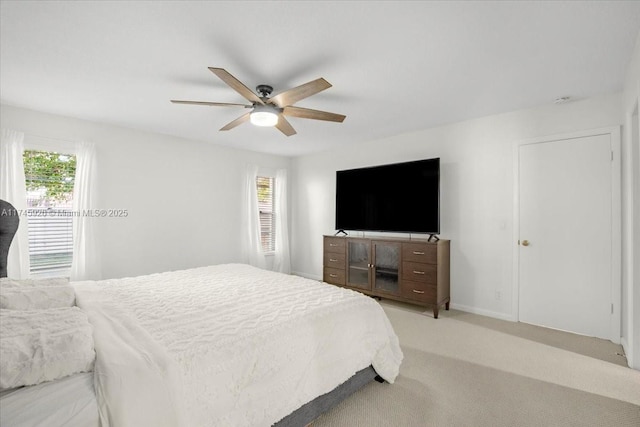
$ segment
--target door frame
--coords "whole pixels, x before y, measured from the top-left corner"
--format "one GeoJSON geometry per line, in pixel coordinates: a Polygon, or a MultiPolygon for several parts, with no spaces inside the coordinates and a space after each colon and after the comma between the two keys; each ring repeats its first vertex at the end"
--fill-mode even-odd
{"type": "MultiPolygon", "coordinates": [[[[610,340],[616,344],[620,344],[621,334],[621,304],[622,286],[621,253],[622,245],[621,222],[622,209],[621,196],[621,131],[620,126],[609,127],[531,138],[515,141],[513,151],[514,178],[513,231],[513,279],[511,317],[513,321],[519,321],[519,293],[520,289],[519,276],[519,244],[518,246],[520,224],[519,215],[519,203],[520,199],[519,188],[519,162],[520,146],[552,142],[561,140],[604,135],[609,135],[611,142],[612,156],[611,181],[612,245],[611,252],[612,256],[611,263],[611,296],[612,312],[610,322],[610,340]]],[[[594,240],[598,236],[594,234],[594,240]]]]}

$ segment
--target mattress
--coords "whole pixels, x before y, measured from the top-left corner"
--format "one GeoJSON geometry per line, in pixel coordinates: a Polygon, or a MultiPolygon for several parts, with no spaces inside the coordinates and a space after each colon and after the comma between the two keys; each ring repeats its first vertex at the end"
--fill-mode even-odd
{"type": "Polygon", "coordinates": [[[50,427],[54,426],[77,427],[100,427],[98,409],[93,386],[93,373],[80,373],[59,380],[48,382],[33,386],[20,388],[4,393],[0,398],[0,425],[10,427],[50,427]]]}

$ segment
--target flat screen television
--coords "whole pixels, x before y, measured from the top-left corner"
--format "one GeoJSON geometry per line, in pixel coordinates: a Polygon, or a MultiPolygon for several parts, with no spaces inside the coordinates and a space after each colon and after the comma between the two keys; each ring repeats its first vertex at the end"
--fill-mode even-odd
{"type": "Polygon", "coordinates": [[[335,226],[336,230],[375,231],[440,234],[439,215],[439,158],[429,159],[364,168],[336,171],[336,213],[335,226]]]}

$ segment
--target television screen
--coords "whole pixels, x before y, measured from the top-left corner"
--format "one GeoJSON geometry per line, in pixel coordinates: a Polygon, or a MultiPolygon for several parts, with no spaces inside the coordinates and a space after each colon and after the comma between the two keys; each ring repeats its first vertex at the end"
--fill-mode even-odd
{"type": "Polygon", "coordinates": [[[336,180],[336,223],[334,227],[338,230],[378,231],[439,234],[439,158],[423,160],[365,168],[337,171],[336,180]]]}

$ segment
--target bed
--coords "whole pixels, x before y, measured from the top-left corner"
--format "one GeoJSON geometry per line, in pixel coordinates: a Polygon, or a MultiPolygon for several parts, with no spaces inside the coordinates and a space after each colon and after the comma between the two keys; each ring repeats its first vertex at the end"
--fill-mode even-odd
{"type": "Polygon", "coordinates": [[[73,283],[76,304],[91,325],[96,357],[90,373],[84,372],[3,393],[0,397],[0,425],[129,426],[304,426],[337,401],[376,377],[392,384],[398,374],[402,356],[397,338],[384,312],[377,302],[356,292],[299,277],[266,271],[242,264],[226,264],[122,279],[73,283]]]}

